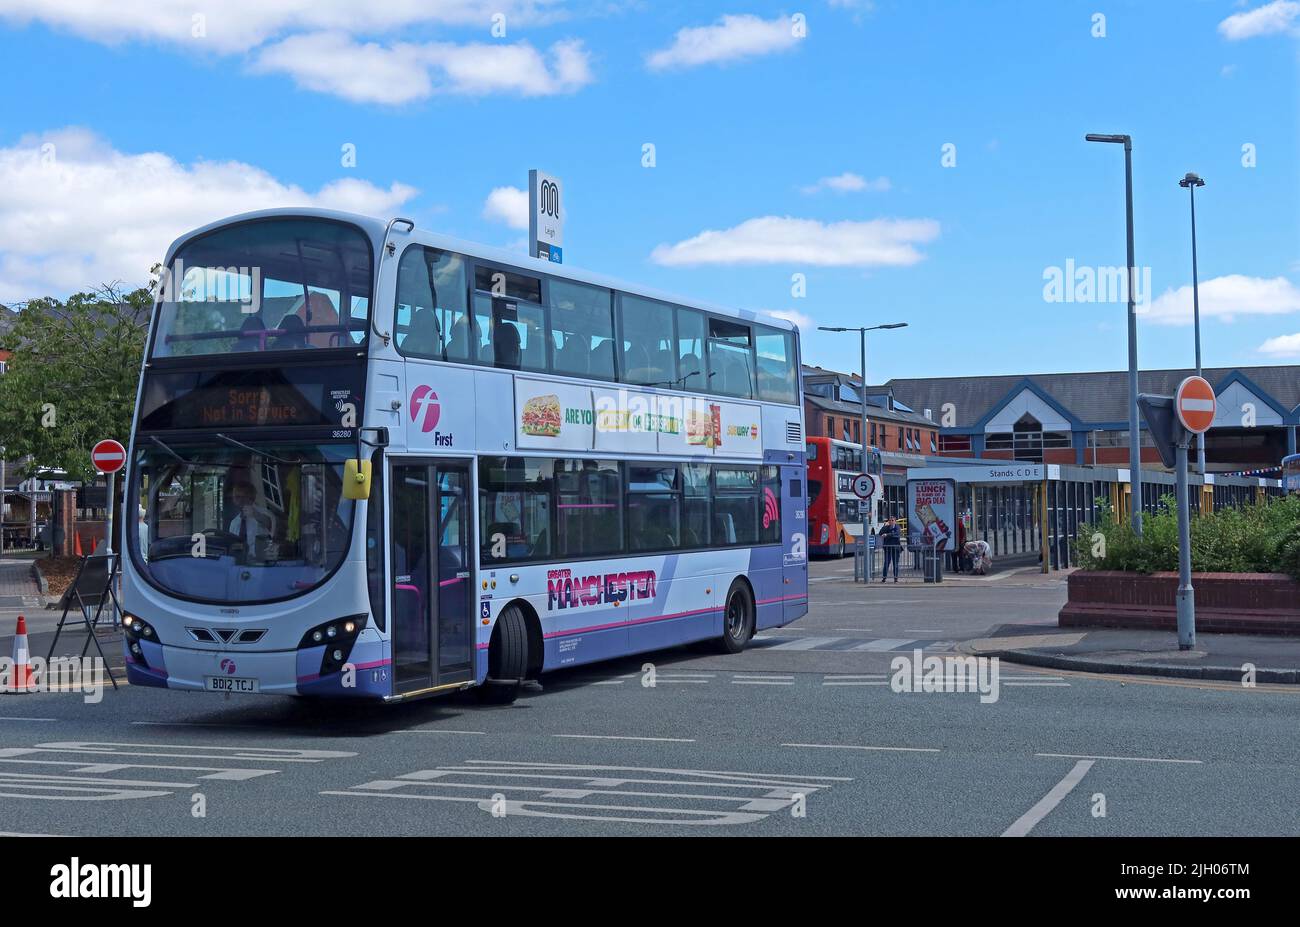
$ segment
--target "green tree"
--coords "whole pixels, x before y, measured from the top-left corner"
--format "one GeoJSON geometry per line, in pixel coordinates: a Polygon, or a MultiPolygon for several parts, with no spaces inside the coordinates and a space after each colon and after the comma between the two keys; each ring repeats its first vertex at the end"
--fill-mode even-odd
{"type": "Polygon", "coordinates": [[[97,440],[111,437],[126,443],[129,435],[149,316],[153,303],[152,286],[125,293],[114,284],[74,295],[63,301],[51,298],[34,299],[22,304],[12,328],[0,338],[0,348],[12,352],[5,375],[0,376],[0,443],[6,447],[9,460],[30,456],[32,466],[65,469],[70,479],[90,479],[94,474],[89,451],[97,440]]]}

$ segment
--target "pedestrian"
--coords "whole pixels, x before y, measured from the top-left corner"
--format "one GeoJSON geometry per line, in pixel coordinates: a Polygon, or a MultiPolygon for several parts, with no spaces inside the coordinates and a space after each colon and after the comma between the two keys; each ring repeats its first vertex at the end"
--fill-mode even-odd
{"type": "Polygon", "coordinates": [[[886,581],[891,563],[893,567],[893,574],[894,582],[898,583],[898,569],[900,554],[900,530],[895,517],[890,515],[885,526],[881,528],[880,535],[883,539],[884,563],[882,570],[882,584],[886,581]]]}
{"type": "Polygon", "coordinates": [[[967,539],[965,516],[959,516],[957,522],[957,542],[956,549],[950,553],[955,571],[959,573],[963,572],[965,555],[965,546],[967,539]]]}

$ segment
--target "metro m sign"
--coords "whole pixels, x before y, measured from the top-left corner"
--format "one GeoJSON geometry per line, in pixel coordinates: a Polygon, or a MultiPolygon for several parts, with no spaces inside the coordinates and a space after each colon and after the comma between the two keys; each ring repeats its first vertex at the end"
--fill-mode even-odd
{"type": "Polygon", "coordinates": [[[1216,411],[1216,398],[1212,387],[1207,380],[1198,376],[1186,377],[1179,385],[1174,396],[1174,408],[1180,422],[1190,431],[1196,434],[1203,434],[1212,426],[1216,411]]]}

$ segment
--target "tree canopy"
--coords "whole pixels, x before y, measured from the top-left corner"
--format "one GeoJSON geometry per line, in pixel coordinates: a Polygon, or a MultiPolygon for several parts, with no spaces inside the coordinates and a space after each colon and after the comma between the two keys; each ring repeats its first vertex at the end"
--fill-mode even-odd
{"type": "Polygon", "coordinates": [[[64,469],[72,480],[94,477],[89,451],[98,440],[114,437],[125,445],[129,436],[149,316],[153,303],[152,286],[125,293],[112,284],[93,291],[75,294],[64,301],[51,298],[34,299],[22,304],[10,330],[0,337],[0,348],[13,352],[0,379],[0,441],[9,460],[31,457],[30,466],[64,469]]]}

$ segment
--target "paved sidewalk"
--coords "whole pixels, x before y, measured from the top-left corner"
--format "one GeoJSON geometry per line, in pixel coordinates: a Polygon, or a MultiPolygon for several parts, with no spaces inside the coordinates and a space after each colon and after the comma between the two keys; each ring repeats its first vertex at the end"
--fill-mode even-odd
{"type": "Polygon", "coordinates": [[[996,628],[988,638],[966,641],[958,647],[961,651],[983,656],[996,656],[1009,662],[1050,668],[1102,673],[1147,675],[1242,682],[1247,672],[1246,664],[1253,665],[1255,682],[1300,684],[1300,638],[1278,636],[1223,634],[1198,634],[1194,650],[1180,651],[1173,632],[1105,629],[1091,630],[1045,628],[1040,625],[1004,625],[996,628]]]}
{"type": "Polygon", "coordinates": [[[32,573],[32,561],[27,559],[0,559],[0,609],[42,608],[44,603],[32,573]]]}

